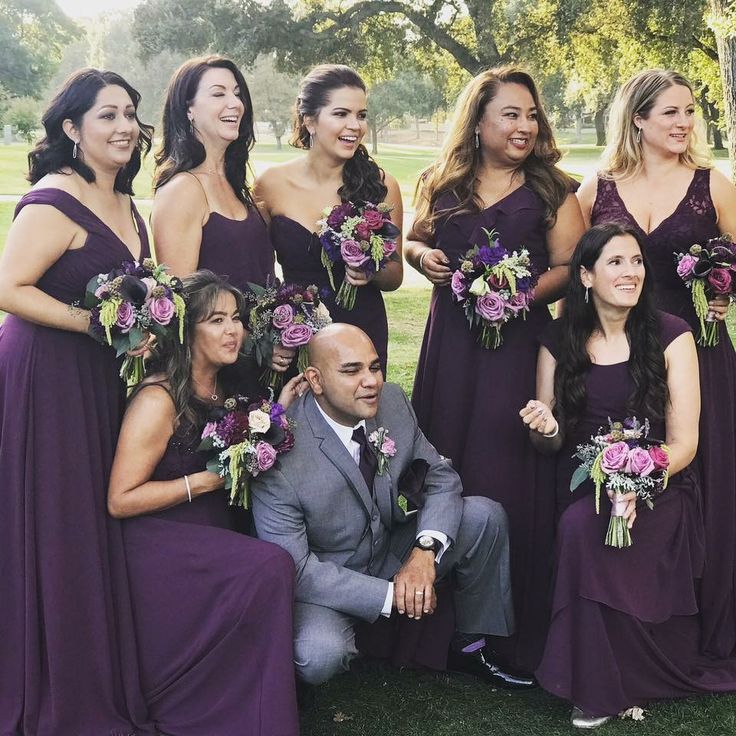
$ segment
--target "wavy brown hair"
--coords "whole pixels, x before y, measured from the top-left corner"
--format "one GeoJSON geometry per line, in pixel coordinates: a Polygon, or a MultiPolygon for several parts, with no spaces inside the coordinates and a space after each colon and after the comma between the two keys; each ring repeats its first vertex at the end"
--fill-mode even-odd
{"type": "Polygon", "coordinates": [[[587,346],[588,340],[600,324],[593,300],[585,301],[585,290],[581,278],[581,268],[593,272],[603,250],[613,237],[632,236],[639,245],[645,270],[645,275],[639,300],[629,313],[625,325],[625,333],[630,346],[629,369],[634,386],[626,408],[634,414],[642,414],[651,420],[661,420],[664,416],[668,399],[666,367],[660,336],[660,316],[654,306],[654,284],[651,272],[639,234],[633,228],[615,223],[595,225],[583,235],[576,248],[569,265],[569,281],[564,310],[560,322],[560,340],[554,380],[555,416],[566,432],[577,424],[587,405],[586,376],[592,365],[587,346]]]}
{"type": "Polygon", "coordinates": [[[475,131],[488,105],[495,97],[502,84],[520,84],[528,89],[537,108],[538,134],[534,148],[520,166],[528,186],[537,193],[544,203],[546,224],[549,228],[554,224],[557,212],[573,186],[573,180],[556,166],[562,155],[555,142],[552,130],[543,108],[535,83],[528,73],[516,67],[508,66],[485,71],[473,78],[466,86],[458,99],[452,123],[438,160],[424,172],[418,185],[416,198],[417,210],[413,229],[420,239],[431,241],[439,218],[456,214],[477,213],[483,209],[483,203],[476,191],[481,160],[481,149],[475,147],[475,131]],[[436,211],[437,200],[444,194],[453,194],[458,204],[448,210],[436,211]]]}
{"type": "MultiPolygon", "coordinates": [[[[366,87],[361,77],[351,67],[335,64],[326,64],[315,67],[302,81],[296,101],[294,126],[290,142],[295,148],[310,149],[310,135],[305,123],[305,117],[316,118],[329,101],[330,92],[345,87],[357,88],[366,93],[366,87]]],[[[342,172],[343,185],[337,190],[342,202],[351,201],[358,205],[368,202],[378,204],[385,200],[388,191],[384,181],[384,172],[370,156],[364,145],[360,144],[351,158],[345,162],[342,172]]]]}

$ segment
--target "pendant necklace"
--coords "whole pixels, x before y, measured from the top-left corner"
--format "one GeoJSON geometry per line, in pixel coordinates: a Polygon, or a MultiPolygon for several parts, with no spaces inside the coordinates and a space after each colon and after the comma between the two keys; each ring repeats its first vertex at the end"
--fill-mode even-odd
{"type": "Polygon", "coordinates": [[[209,389],[192,376],[192,380],[199,386],[205,390],[205,392],[209,393],[211,401],[216,402],[219,397],[217,393],[217,377],[215,378],[215,382],[212,391],[210,392],[209,389]]]}

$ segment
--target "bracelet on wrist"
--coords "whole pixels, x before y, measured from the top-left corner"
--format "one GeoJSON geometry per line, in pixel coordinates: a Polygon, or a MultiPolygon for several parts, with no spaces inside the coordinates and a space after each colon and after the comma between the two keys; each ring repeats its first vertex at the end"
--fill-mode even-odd
{"type": "Polygon", "coordinates": [[[559,427],[559,422],[556,422],[556,426],[555,430],[551,433],[546,434],[542,434],[543,437],[549,439],[556,437],[559,433],[560,425],[559,427]]]}
{"type": "Polygon", "coordinates": [[[423,266],[424,260],[428,253],[433,249],[430,248],[426,248],[421,254],[418,261],[419,271],[423,274],[425,274],[423,266]]]}

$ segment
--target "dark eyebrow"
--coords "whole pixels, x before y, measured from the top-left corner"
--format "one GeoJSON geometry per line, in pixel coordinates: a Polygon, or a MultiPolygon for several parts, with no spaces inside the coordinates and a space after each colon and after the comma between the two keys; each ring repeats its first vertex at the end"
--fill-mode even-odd
{"type": "MultiPolygon", "coordinates": [[[[502,108],[502,112],[504,110],[522,111],[521,107],[511,105],[507,105],[502,108]]],[[[537,107],[536,106],[532,106],[529,111],[537,111],[537,107]]]]}
{"type": "MultiPolygon", "coordinates": [[[[334,112],[339,111],[351,112],[352,111],[348,108],[340,106],[332,108],[334,112]]],[[[367,112],[367,108],[363,108],[357,111],[360,113],[365,112],[367,112]]]]}
{"type": "Polygon", "coordinates": [[[352,369],[360,368],[363,364],[362,363],[358,361],[353,361],[355,362],[349,362],[341,364],[340,367],[341,370],[352,369]]]}
{"type": "Polygon", "coordinates": [[[224,90],[226,89],[225,85],[219,84],[212,84],[211,86],[210,84],[210,89],[217,88],[223,89],[224,90]]]}

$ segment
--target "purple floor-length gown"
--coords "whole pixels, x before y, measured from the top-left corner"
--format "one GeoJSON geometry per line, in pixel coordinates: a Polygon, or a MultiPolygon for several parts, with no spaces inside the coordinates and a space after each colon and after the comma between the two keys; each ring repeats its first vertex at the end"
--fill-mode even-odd
{"type": "MultiPolygon", "coordinates": [[[[434,288],[417,370],[412,402],[421,428],[440,453],[451,459],[462,480],[465,495],[485,495],[503,504],[510,522],[512,588],[516,619],[516,635],[507,639],[494,639],[493,646],[513,667],[530,672],[538,665],[546,631],[555,503],[546,486],[553,467],[552,460],[533,451],[518,411],[536,392],[537,337],[552,318],[545,304],[534,305],[525,320],[515,319],[503,326],[503,345],[495,350],[484,349],[477,341],[477,332],[471,332],[462,307],[453,301],[450,286],[434,288]]],[[[498,231],[502,245],[510,251],[526,246],[536,271],[541,274],[549,268],[543,203],[538,195],[525,184],[479,214],[465,214],[439,220],[433,245],[445,252],[453,270],[469,247],[489,242],[482,228],[498,231]]],[[[442,196],[437,208],[448,209],[453,203],[452,197],[442,196]]]]}
{"type": "MultiPolygon", "coordinates": [[[[718,657],[736,656],[736,503],[736,454],[733,447],[736,434],[736,355],[724,324],[719,324],[719,345],[712,347],[698,347],[702,404],[698,458],[702,481],[706,547],[706,558],[700,600],[703,651],[718,657]]],[[[696,170],[686,194],[673,213],[649,234],[645,233],[627,210],[613,181],[599,179],[597,196],[591,214],[592,224],[615,221],[634,227],[640,233],[657,285],[657,301],[659,308],[682,318],[696,331],[698,324],[689,291],[676,273],[674,253],[686,251],[693,243],[704,244],[709,238],[718,237],[717,216],[710,194],[710,170],[696,170]]]]}
{"type": "MultiPolygon", "coordinates": [[[[1,736],[120,736],[153,732],[145,725],[145,710],[140,693],[120,524],[107,515],[106,500],[108,478],[125,401],[114,351],[83,334],[40,326],[10,315],[0,329],[0,473],[2,480],[0,526],[0,726],[1,736]]],[[[122,241],[90,210],[68,193],[47,187],[30,192],[18,203],[16,214],[26,205],[52,205],[88,232],[84,246],[64,252],[37,282],[38,289],[67,304],[82,302],[89,279],[134,258],[122,241]]],[[[134,210],[144,258],[149,253],[145,225],[134,210]]]]}
{"type": "Polygon", "coordinates": [[[260,213],[255,207],[248,207],[248,217],[242,220],[228,218],[218,212],[210,212],[209,218],[203,227],[197,268],[210,270],[219,275],[226,276],[231,283],[242,291],[246,290],[249,282],[261,285],[274,281],[274,250],[270,240],[267,227],[260,213]]]}
{"type": "MultiPolygon", "coordinates": [[[[224,490],[203,495],[169,509],[124,520],[123,529],[143,688],[151,717],[162,733],[180,736],[297,736],[298,730],[292,647],[292,609],[294,586],[294,566],[291,557],[277,546],[231,531],[226,494],[224,490]]],[[[188,437],[174,434],[151,479],[156,480],[177,479],[206,469],[207,454],[197,452],[199,433],[188,437]]]]}
{"type": "MultiPolygon", "coordinates": [[[[373,283],[358,288],[354,309],[348,310],[335,304],[335,293],[331,289],[327,271],[321,262],[321,247],[318,236],[293,219],[281,214],[272,216],[270,229],[272,242],[286,282],[305,286],[313,284],[317,286],[334,322],[342,322],[355,325],[367,333],[373,342],[386,375],[388,340],[388,326],[385,306],[381,292],[373,283]]],[[[338,265],[334,270],[335,285],[338,289],[344,275],[343,269],[338,265]]]]}
{"type": "MultiPolygon", "coordinates": [[[[596,515],[593,486],[589,480],[571,494],[569,481],[578,462],[572,456],[578,443],[587,443],[600,427],[608,427],[608,418],[622,420],[631,414],[626,405],[634,387],[627,362],[609,365],[592,365],[586,377],[587,403],[585,412],[559,452],[556,484],[558,508],[561,512],[557,533],[556,576],[552,619],[542,661],[535,675],[547,691],[569,700],[592,716],[614,715],[632,706],[644,706],[651,699],[681,697],[704,692],[724,692],[736,689],[736,660],[716,660],[700,656],[696,580],[703,570],[704,549],[699,483],[696,463],[671,478],[666,490],[655,501],[654,511],[639,503],[630,547],[621,549],[605,546],[604,540],[610,517],[610,504],[603,495],[600,515],[596,515]]],[[[683,320],[660,311],[662,348],[690,329],[683,320]]],[[[559,332],[555,324],[542,339],[554,357],[558,356],[559,332]]],[[[664,422],[652,422],[650,437],[665,439],[664,422]]]]}

